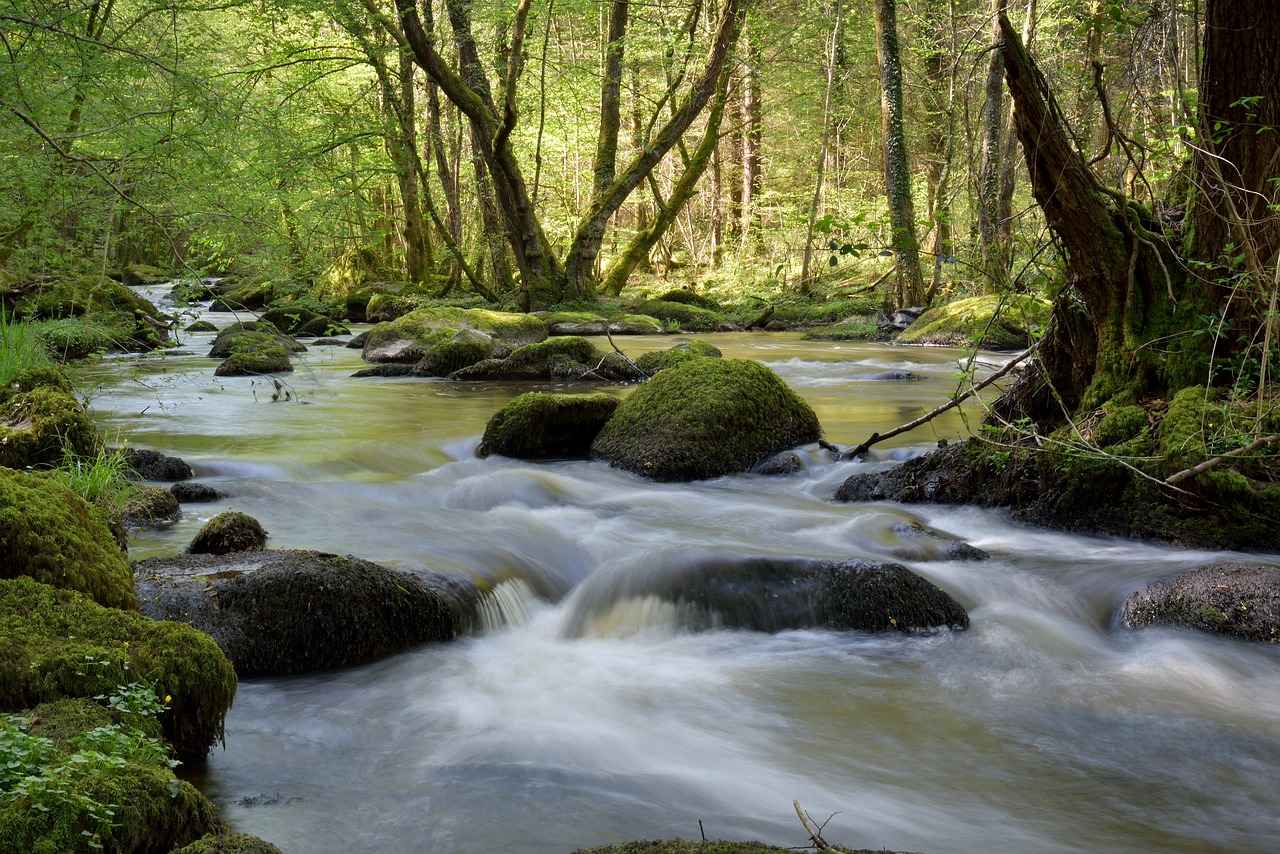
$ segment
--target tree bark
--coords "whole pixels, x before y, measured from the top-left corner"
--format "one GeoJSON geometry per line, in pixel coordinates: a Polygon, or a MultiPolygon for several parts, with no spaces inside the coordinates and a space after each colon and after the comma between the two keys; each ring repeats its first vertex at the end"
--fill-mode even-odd
{"type": "Polygon", "coordinates": [[[892,234],[891,242],[898,274],[896,301],[900,306],[917,305],[923,302],[925,293],[919,262],[919,245],[916,235],[914,204],[911,194],[909,162],[904,128],[902,68],[896,16],[897,0],[876,0],[875,9],[878,60],[881,85],[882,127],[884,142],[885,176],[892,234]]]}
{"type": "MultiPolygon", "coordinates": [[[[999,293],[1007,288],[1010,261],[999,239],[1000,219],[1000,173],[1004,149],[1001,138],[1003,126],[1004,100],[1004,51],[995,48],[990,54],[982,119],[981,165],[978,178],[978,224],[982,255],[982,265],[985,278],[984,289],[987,293],[999,293]]],[[[1000,29],[1000,16],[1005,14],[1008,0],[992,0],[993,30],[994,41],[998,45],[1002,37],[1000,29]]]]}

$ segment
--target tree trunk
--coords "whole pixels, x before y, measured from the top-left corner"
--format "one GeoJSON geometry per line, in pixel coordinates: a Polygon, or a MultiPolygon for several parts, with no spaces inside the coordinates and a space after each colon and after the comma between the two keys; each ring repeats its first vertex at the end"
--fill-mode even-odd
{"type": "MultiPolygon", "coordinates": [[[[996,49],[991,51],[985,90],[985,98],[982,121],[981,165],[978,178],[978,219],[985,293],[998,293],[1004,291],[1008,284],[1010,261],[999,238],[1000,224],[1000,178],[1004,148],[1001,141],[1004,107],[1004,52],[996,49]]],[[[1006,12],[1007,0],[992,0],[993,28],[994,40],[998,45],[1002,37],[998,18],[1006,12]]]]}
{"type": "Polygon", "coordinates": [[[877,51],[881,85],[882,125],[884,141],[885,177],[892,233],[891,240],[898,276],[896,301],[900,306],[917,305],[923,302],[925,292],[918,259],[919,245],[916,235],[914,205],[911,194],[909,162],[904,129],[902,69],[896,17],[897,0],[875,0],[877,51]]]}
{"type": "Polygon", "coordinates": [[[930,303],[940,287],[943,262],[954,254],[948,181],[954,149],[954,89],[955,85],[954,14],[944,14],[944,4],[954,13],[954,4],[931,0],[927,7],[926,22],[928,43],[923,60],[925,78],[924,97],[928,112],[924,137],[925,142],[924,165],[927,195],[927,217],[931,227],[927,250],[932,261],[933,277],[925,302],[930,303]]]}
{"type": "Polygon", "coordinates": [[[743,222],[742,229],[744,233],[751,233],[756,214],[756,203],[762,187],[761,152],[763,132],[762,86],[759,65],[759,48],[750,32],[744,40],[744,111],[743,190],[742,197],[743,222]]]}

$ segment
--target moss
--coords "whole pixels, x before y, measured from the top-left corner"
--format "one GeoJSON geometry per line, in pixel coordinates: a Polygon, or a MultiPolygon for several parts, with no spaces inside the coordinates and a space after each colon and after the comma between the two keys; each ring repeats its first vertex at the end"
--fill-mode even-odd
{"type": "Polygon", "coordinates": [[[702,358],[692,360],[662,372],[644,384],[621,403],[592,446],[592,453],[610,464],[660,481],[687,481],[749,470],[757,463],[781,451],[821,438],[821,431],[814,411],[771,370],[755,361],[702,358]]]}
{"type": "Polygon", "coordinates": [[[1047,327],[1052,304],[1046,299],[1016,295],[988,295],[962,300],[929,310],[896,338],[899,343],[951,346],[977,346],[985,349],[1002,350],[1022,349],[1030,345],[1033,331],[1047,327]]]}
{"type": "Polygon", "coordinates": [[[51,282],[18,301],[15,314],[24,319],[49,321],[40,332],[41,343],[55,356],[65,360],[83,358],[95,352],[119,350],[151,350],[168,342],[167,328],[158,320],[164,316],[151,302],[139,296],[121,283],[93,276],[51,282]]]}
{"type": "Polygon", "coordinates": [[[803,340],[840,341],[876,341],[885,340],[889,337],[876,322],[873,317],[866,317],[855,320],[850,320],[810,330],[804,334],[803,340]]]}
{"type": "Polygon", "coordinates": [[[170,709],[161,715],[161,730],[181,759],[201,759],[223,732],[224,719],[237,687],[234,669],[210,637],[187,626],[155,621],[133,612],[104,607],[75,592],[56,589],[27,578],[0,579],[0,709],[18,710],[63,697],[93,697],[109,693],[119,685],[137,681],[153,685],[158,696],[171,696],[170,709]]]}
{"type": "Polygon", "coordinates": [[[664,293],[657,297],[658,300],[692,306],[713,312],[721,312],[722,308],[717,301],[708,296],[699,294],[691,290],[677,289],[664,293]]]}
{"type": "Polygon", "coordinates": [[[51,388],[71,396],[73,390],[70,381],[61,368],[43,365],[23,368],[14,375],[8,384],[0,389],[0,406],[16,394],[29,392],[40,387],[51,388]]]}
{"type": "Polygon", "coordinates": [[[574,336],[552,338],[520,347],[502,359],[486,359],[449,375],[451,379],[549,379],[558,377],[577,378],[591,371],[601,362],[603,355],[585,338],[574,336]]]}
{"type": "Polygon", "coordinates": [[[206,320],[198,320],[188,325],[184,331],[191,333],[202,332],[216,332],[217,328],[213,323],[206,320]]]}
{"type": "Polygon", "coordinates": [[[665,351],[657,351],[644,354],[636,360],[636,365],[650,377],[663,370],[693,359],[702,358],[722,358],[722,352],[713,345],[699,339],[695,339],[680,343],[665,351]]]}
{"type": "Polygon", "coordinates": [[[1132,594],[1121,607],[1121,619],[1130,629],[1158,625],[1177,626],[1266,643],[1280,643],[1280,567],[1252,564],[1220,564],[1201,567],[1174,577],[1157,581],[1132,594]]]}
{"type": "Polygon", "coordinates": [[[478,453],[482,458],[495,454],[516,458],[587,457],[593,440],[618,406],[618,398],[606,393],[586,395],[562,395],[533,392],[520,395],[492,417],[486,427],[478,453]]]}
{"type": "Polygon", "coordinates": [[[376,323],[392,321],[412,312],[429,307],[430,298],[425,295],[378,292],[370,296],[365,305],[365,314],[367,321],[376,323]]]}
{"type": "Polygon", "coordinates": [[[41,386],[26,392],[12,395],[0,409],[0,466],[15,468],[56,464],[68,453],[82,457],[95,456],[100,446],[100,439],[96,429],[81,405],[73,396],[55,387],[41,386]]]}
{"type": "Polygon", "coordinates": [[[181,509],[177,498],[169,489],[153,486],[138,486],[133,489],[132,493],[122,509],[122,521],[128,526],[143,527],[175,522],[181,515],[181,509]]]}
{"type": "Polygon", "coordinates": [[[392,321],[377,324],[369,331],[365,340],[364,356],[367,361],[419,361],[433,348],[447,342],[457,340],[485,340],[513,347],[543,341],[548,336],[545,324],[537,318],[526,315],[498,312],[481,309],[466,309],[447,307],[418,309],[392,321]]]}
{"type": "Polygon", "coordinates": [[[318,319],[326,322],[328,318],[307,308],[287,307],[273,307],[262,313],[259,318],[260,322],[269,323],[285,334],[295,333],[300,327],[309,322],[318,319]]]}
{"type": "Polygon", "coordinates": [[[197,534],[188,548],[188,552],[194,554],[225,554],[242,551],[259,551],[264,548],[268,535],[259,522],[246,514],[235,511],[226,511],[216,516],[205,524],[197,534]]]}
{"type": "Polygon", "coordinates": [[[274,283],[255,278],[249,278],[242,281],[213,302],[210,309],[214,311],[257,311],[266,307],[276,297],[276,289],[274,283]]]}
{"type": "Polygon", "coordinates": [[[131,570],[101,513],[79,496],[55,481],[8,469],[0,469],[0,578],[28,576],[40,582],[82,593],[109,607],[137,609],[131,570]]]}
{"type": "Polygon", "coordinates": [[[121,273],[121,280],[124,285],[153,285],[165,283],[171,278],[164,270],[151,265],[138,263],[125,266],[121,273]]]}
{"type": "Polygon", "coordinates": [[[369,246],[356,244],[349,247],[323,271],[317,283],[318,290],[323,296],[344,298],[349,295],[360,291],[379,281],[385,281],[387,277],[374,250],[369,246]]]}
{"type": "Polygon", "coordinates": [[[412,373],[417,376],[443,377],[490,358],[494,352],[494,346],[491,341],[481,340],[455,340],[445,342],[431,349],[414,367],[412,373]]]}
{"type": "Polygon", "coordinates": [[[254,376],[273,373],[286,373],[294,370],[288,353],[283,348],[273,344],[268,344],[263,349],[252,352],[236,352],[224,360],[214,371],[215,376],[254,376]]]}
{"type": "Polygon", "coordinates": [[[1146,410],[1139,406],[1116,406],[1106,415],[1093,432],[1093,442],[1100,447],[1115,446],[1132,440],[1149,427],[1149,418],[1146,410]]]}
{"type": "Polygon", "coordinates": [[[280,849],[273,844],[247,834],[226,833],[217,835],[209,835],[186,846],[176,850],[171,854],[281,854],[280,849]]]}
{"type": "Polygon", "coordinates": [[[1190,467],[1206,459],[1208,455],[1205,443],[1205,429],[1212,411],[1220,396],[1216,389],[1207,389],[1201,385],[1178,390],[1169,401],[1167,411],[1159,426],[1159,449],[1170,473],[1190,467]]]}
{"type": "Polygon", "coordinates": [[[29,320],[50,320],[95,315],[122,314],[132,318],[135,310],[156,318],[161,314],[151,302],[139,296],[121,283],[95,276],[85,276],[66,280],[60,280],[43,285],[17,302],[16,311],[18,317],[29,320]]]}
{"type": "Polygon", "coordinates": [[[288,352],[304,352],[306,348],[270,324],[257,321],[250,321],[231,324],[220,331],[213,341],[208,356],[212,358],[227,358],[237,353],[246,353],[272,346],[278,346],[288,352]]]}
{"type": "Polygon", "coordinates": [[[141,740],[160,736],[154,719],[118,713],[86,700],[66,700],[42,704],[22,716],[29,721],[25,732],[34,738],[50,738],[52,750],[40,767],[37,781],[27,783],[28,794],[0,801],[0,851],[66,854],[104,850],[119,852],[163,852],[226,827],[213,805],[189,783],[178,781],[160,751],[121,748],[107,752],[82,749],[71,740],[98,727],[115,727],[141,740]]]}
{"type": "Polygon", "coordinates": [[[664,322],[667,327],[688,332],[709,332],[720,331],[731,328],[729,323],[722,314],[692,305],[688,305],[659,299],[646,301],[632,307],[634,312],[656,318],[664,322]]]}

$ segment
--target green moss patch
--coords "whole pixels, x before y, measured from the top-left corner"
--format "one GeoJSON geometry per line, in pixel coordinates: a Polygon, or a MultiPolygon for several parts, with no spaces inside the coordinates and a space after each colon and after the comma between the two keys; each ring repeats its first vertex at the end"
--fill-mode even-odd
{"type": "Polygon", "coordinates": [[[49,282],[18,300],[15,313],[21,319],[47,321],[40,333],[41,340],[51,353],[64,359],[82,358],[94,352],[110,350],[149,350],[166,344],[169,339],[164,317],[154,304],[138,295],[119,282],[93,275],[49,282]]]}
{"type": "MultiPolygon", "coordinates": [[[[669,841],[631,841],[576,851],[572,854],[780,854],[784,852],[792,852],[798,849],[773,846],[754,841],[741,842],[720,840],[700,841],[689,841],[677,838],[669,841]]],[[[893,854],[885,850],[841,849],[844,854],[893,854]]]]}
{"type": "Polygon", "coordinates": [[[698,358],[665,370],[644,384],[621,403],[592,446],[592,453],[610,464],[658,481],[688,481],[748,471],[757,463],[781,451],[820,439],[821,431],[814,411],[771,370],[753,361],[698,358]]]}
{"type": "Polygon", "coordinates": [[[265,546],[268,534],[257,520],[243,513],[236,511],[226,511],[216,516],[205,524],[193,539],[188,548],[188,553],[221,555],[235,552],[254,551],[261,551],[265,546]]]}
{"type": "Polygon", "coordinates": [[[42,583],[79,592],[108,607],[137,609],[130,567],[115,540],[102,513],[62,485],[50,479],[7,469],[0,469],[0,578],[28,576],[42,583]]]}
{"type": "Polygon", "coordinates": [[[618,406],[618,397],[604,393],[585,395],[563,395],[533,392],[519,396],[492,417],[486,427],[478,453],[482,457],[497,455],[519,458],[563,458],[586,457],[596,436],[618,406]]]}
{"type": "Polygon", "coordinates": [[[665,351],[656,351],[644,354],[636,360],[636,364],[648,377],[676,365],[698,358],[722,358],[722,353],[717,347],[699,339],[694,339],[689,341],[681,342],[665,351]]]}
{"type": "Polygon", "coordinates": [[[995,350],[1023,350],[1032,343],[1034,333],[1047,326],[1051,310],[1051,302],[1041,298],[1018,295],[987,295],[958,301],[929,310],[897,337],[897,343],[981,348],[995,350]]]}
{"type": "Polygon", "coordinates": [[[544,341],[520,347],[503,359],[486,359],[450,374],[449,379],[521,380],[580,379],[638,379],[638,372],[623,363],[626,369],[621,377],[615,375],[618,367],[613,360],[609,360],[587,339],[575,336],[549,338],[544,341]]]}
{"type": "Polygon", "coordinates": [[[691,332],[710,332],[731,330],[733,327],[721,313],[692,305],[660,299],[641,302],[631,308],[635,313],[656,318],[664,323],[669,330],[691,332]]]}
{"type": "Polygon", "coordinates": [[[139,681],[153,686],[157,695],[170,697],[170,708],[160,716],[161,729],[181,759],[202,758],[215,741],[222,739],[224,718],[235,694],[236,678],[232,666],[210,637],[188,626],[151,620],[137,613],[104,607],[77,593],[54,588],[26,577],[0,580],[0,709],[15,711],[60,698],[108,696],[117,686],[139,681]]]}
{"type": "Polygon", "coordinates": [[[367,362],[417,363],[435,347],[451,341],[490,341],[498,349],[509,351],[517,347],[546,340],[546,326],[540,319],[528,315],[498,312],[481,309],[440,307],[419,309],[389,322],[376,324],[365,337],[363,356],[367,362]]]}
{"type": "Polygon", "coordinates": [[[171,854],[281,854],[280,849],[273,844],[247,834],[226,833],[207,836],[175,851],[171,854]]]}
{"type": "Polygon", "coordinates": [[[15,468],[56,464],[68,454],[84,457],[94,456],[100,446],[100,439],[96,429],[81,405],[72,395],[54,386],[38,386],[29,391],[11,394],[0,408],[0,466],[15,468]]]}

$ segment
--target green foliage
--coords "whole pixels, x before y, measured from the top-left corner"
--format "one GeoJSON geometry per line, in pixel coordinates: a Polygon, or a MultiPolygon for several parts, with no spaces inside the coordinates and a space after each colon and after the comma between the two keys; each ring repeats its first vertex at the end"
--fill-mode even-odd
{"type": "Polygon", "coordinates": [[[0,302],[0,387],[8,387],[20,373],[30,368],[50,365],[50,360],[48,354],[29,325],[21,320],[12,319],[8,310],[0,302]]]}
{"type": "Polygon", "coordinates": [[[123,446],[115,449],[99,448],[97,453],[88,457],[76,455],[68,448],[64,448],[63,458],[56,468],[49,470],[49,476],[88,502],[104,510],[109,514],[115,514],[129,502],[136,490],[131,474],[131,469],[125,459],[123,446]]]}

